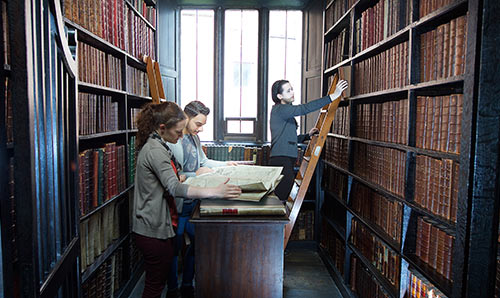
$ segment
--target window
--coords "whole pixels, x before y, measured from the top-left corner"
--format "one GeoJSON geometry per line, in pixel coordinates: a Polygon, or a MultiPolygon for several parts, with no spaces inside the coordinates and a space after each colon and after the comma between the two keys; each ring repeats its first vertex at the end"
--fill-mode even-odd
{"type": "Polygon", "coordinates": [[[258,70],[257,66],[258,62],[258,10],[228,10],[225,12],[224,59],[224,118],[227,124],[226,132],[230,134],[254,134],[254,124],[257,118],[257,88],[258,70]]]}
{"type": "Polygon", "coordinates": [[[206,141],[213,140],[214,114],[214,10],[181,10],[181,73],[181,100],[180,102],[182,107],[194,100],[198,100],[204,103],[211,110],[207,120],[207,124],[203,127],[204,131],[198,134],[201,140],[206,141]]]}
{"type": "MultiPolygon", "coordinates": [[[[288,80],[294,89],[294,104],[301,103],[301,94],[302,66],[301,62],[302,56],[302,11],[294,10],[271,10],[269,18],[269,50],[268,93],[268,118],[269,120],[271,108],[274,104],[270,90],[273,83],[278,80],[283,79],[288,80]]],[[[271,137],[269,126],[268,127],[267,137],[270,142],[271,137]]],[[[300,123],[299,117],[297,117],[297,122],[300,123]]]]}

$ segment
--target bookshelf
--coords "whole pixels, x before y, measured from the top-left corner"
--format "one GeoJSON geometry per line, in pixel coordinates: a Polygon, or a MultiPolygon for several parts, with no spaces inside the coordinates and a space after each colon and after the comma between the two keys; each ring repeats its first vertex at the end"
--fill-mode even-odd
{"type": "Polygon", "coordinates": [[[124,0],[86,1],[64,0],[64,19],[66,27],[74,29],[77,33],[78,93],[78,129],[79,175],[79,207],[81,260],[80,265],[82,297],[90,297],[104,292],[116,297],[127,297],[142,273],[142,263],[140,254],[136,248],[130,233],[130,211],[132,207],[135,167],[135,136],[138,131],[134,121],[141,107],[151,101],[145,65],[142,61],[142,56],[147,55],[153,58],[157,57],[156,33],[157,15],[155,2],[140,0],[124,0]]]}
{"type": "MultiPolygon", "coordinates": [[[[462,297],[469,279],[465,275],[468,257],[475,253],[466,249],[471,221],[480,216],[480,211],[467,211],[470,201],[466,187],[470,175],[469,166],[472,159],[470,146],[474,130],[468,122],[475,119],[473,93],[477,64],[473,56],[478,55],[476,41],[478,5],[476,1],[360,0],[332,0],[324,8],[322,86],[325,95],[335,73],[343,72],[350,83],[350,89],[339,106],[323,155],[319,213],[322,230],[319,238],[321,254],[343,294],[355,297],[416,297],[418,291],[449,297],[462,297]]],[[[487,263],[494,281],[497,263],[497,250],[487,263]]]]}

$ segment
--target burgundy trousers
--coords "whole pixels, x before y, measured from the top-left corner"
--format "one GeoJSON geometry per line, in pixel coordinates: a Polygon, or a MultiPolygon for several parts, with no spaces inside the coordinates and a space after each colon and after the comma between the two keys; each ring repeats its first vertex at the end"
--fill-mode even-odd
{"type": "Polygon", "coordinates": [[[137,247],[142,252],[144,259],[144,266],[146,275],[145,280],[145,285],[142,297],[145,298],[157,298],[161,297],[162,292],[166,284],[169,272],[169,269],[173,260],[174,248],[173,238],[165,239],[166,240],[143,236],[138,234],[134,234],[137,247]]]}

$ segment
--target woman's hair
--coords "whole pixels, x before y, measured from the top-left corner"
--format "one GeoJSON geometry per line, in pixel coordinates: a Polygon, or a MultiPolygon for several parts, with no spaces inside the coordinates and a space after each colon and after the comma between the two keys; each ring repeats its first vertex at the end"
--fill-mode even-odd
{"type": "Polygon", "coordinates": [[[286,80],[279,80],[275,82],[274,82],[271,89],[272,96],[272,100],[277,104],[281,104],[281,100],[277,97],[277,95],[282,93],[283,92],[282,87],[285,84],[290,82],[286,80]]]}
{"type": "Polygon", "coordinates": [[[138,115],[137,120],[137,124],[138,130],[136,144],[136,150],[139,151],[146,142],[150,134],[162,124],[164,124],[168,130],[169,129],[176,125],[178,122],[186,119],[186,115],[178,105],[174,102],[167,101],[159,104],[148,103],[143,108],[138,115]]]}
{"type": "Polygon", "coordinates": [[[196,115],[202,114],[206,116],[210,113],[210,109],[204,105],[201,101],[192,101],[186,105],[184,109],[184,111],[190,119],[191,118],[198,116],[196,115]]]}

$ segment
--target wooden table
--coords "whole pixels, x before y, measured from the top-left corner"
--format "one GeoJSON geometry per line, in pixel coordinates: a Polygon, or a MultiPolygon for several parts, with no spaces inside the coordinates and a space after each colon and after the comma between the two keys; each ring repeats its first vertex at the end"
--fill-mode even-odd
{"type": "Polygon", "coordinates": [[[190,221],[195,225],[195,292],[197,298],[224,297],[245,298],[265,297],[279,298],[283,296],[284,240],[284,227],[288,220],[287,216],[205,216],[201,217],[197,206],[190,221]]]}

